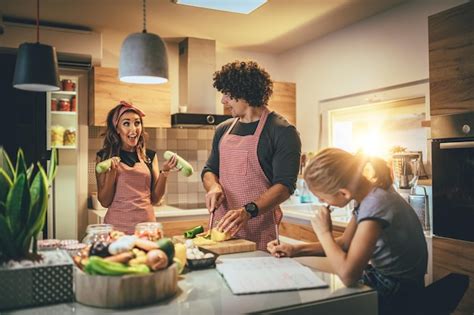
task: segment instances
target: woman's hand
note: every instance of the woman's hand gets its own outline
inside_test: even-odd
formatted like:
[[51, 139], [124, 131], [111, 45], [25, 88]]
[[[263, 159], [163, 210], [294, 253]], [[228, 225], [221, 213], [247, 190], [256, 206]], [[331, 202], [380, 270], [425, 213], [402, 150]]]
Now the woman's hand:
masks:
[[220, 221], [216, 228], [220, 231], [225, 233], [230, 232], [233, 237], [247, 222], [250, 218], [250, 214], [243, 208], [240, 208], [235, 210], [229, 210]]
[[225, 198], [221, 185], [217, 184], [215, 184], [206, 194], [205, 201], [206, 199], [206, 206], [209, 212], [210, 213], [214, 211], [221, 205]]
[[175, 168], [177, 164], [177, 160], [176, 155], [173, 155], [170, 159], [165, 161], [163, 164], [162, 168], [161, 168], [163, 172], [169, 172], [174, 168]]
[[329, 208], [324, 206], [319, 206], [315, 211], [315, 215], [311, 220], [311, 224], [318, 238], [324, 234], [330, 232], [328, 233], [332, 233], [332, 222]]
[[267, 249], [269, 253], [273, 256], [280, 258], [281, 257], [292, 257], [295, 253], [294, 254], [295, 250], [294, 247], [290, 244], [282, 243], [280, 244], [278, 240], [271, 240], [267, 245]]

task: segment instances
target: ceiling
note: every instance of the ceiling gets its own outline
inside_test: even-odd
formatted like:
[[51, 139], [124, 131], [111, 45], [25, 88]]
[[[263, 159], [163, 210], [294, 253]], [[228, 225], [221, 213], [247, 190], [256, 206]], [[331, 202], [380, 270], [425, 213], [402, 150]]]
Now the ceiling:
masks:
[[[168, 0], [147, 0], [147, 30], [160, 36], [169, 41], [177, 41], [187, 37], [214, 39], [223, 47], [269, 53], [278, 54], [334, 31], [410, 0], [271, 0], [250, 14], [245, 15], [177, 5]], [[98, 32], [110, 31], [127, 33], [140, 32], [142, 28], [142, 0], [40, 0], [40, 19], [46, 21], [87, 27]], [[6, 18], [36, 19], [36, 0], [0, 0], [0, 10]]]

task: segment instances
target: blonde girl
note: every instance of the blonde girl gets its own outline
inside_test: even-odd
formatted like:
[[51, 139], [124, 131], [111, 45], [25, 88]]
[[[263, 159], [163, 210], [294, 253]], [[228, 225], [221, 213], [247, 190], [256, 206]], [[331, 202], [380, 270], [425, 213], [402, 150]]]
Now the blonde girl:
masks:
[[[318, 153], [310, 162], [304, 173], [304, 177], [312, 193], [323, 203], [327, 203], [328, 207], [319, 207], [311, 223], [319, 242], [299, 245], [279, 244], [275, 241], [269, 242], [267, 248], [271, 254], [277, 257], [288, 256], [326, 256], [331, 268], [348, 287], [360, 281], [375, 288], [378, 292], [379, 300], [379, 311], [382, 315], [407, 311], [408, 300], [424, 287], [424, 276], [427, 264], [427, 247], [421, 225], [413, 209], [393, 188], [390, 169], [384, 160], [377, 158], [369, 158], [361, 154], [354, 155], [338, 148], [327, 148]], [[329, 206], [345, 207], [353, 199], [356, 205], [351, 219], [343, 235], [338, 238], [333, 238], [330, 211]]]

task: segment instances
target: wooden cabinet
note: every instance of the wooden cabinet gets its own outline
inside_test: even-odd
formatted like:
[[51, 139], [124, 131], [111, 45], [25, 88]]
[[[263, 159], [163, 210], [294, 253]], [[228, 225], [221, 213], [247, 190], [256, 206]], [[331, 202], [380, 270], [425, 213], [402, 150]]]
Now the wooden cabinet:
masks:
[[130, 84], [119, 81], [117, 68], [94, 67], [90, 74], [89, 85], [89, 125], [100, 126], [106, 126], [106, 121], [107, 113], [122, 100], [132, 103], [139, 108], [145, 113], [144, 122], [144, 127], [170, 127], [170, 117], [171, 95], [170, 84]]
[[469, 2], [429, 17], [429, 70], [431, 115], [452, 114], [474, 110], [474, 2]]
[[287, 82], [274, 82], [273, 87], [273, 94], [270, 99], [268, 105], [270, 110], [273, 110], [285, 117], [292, 125], [296, 125], [296, 84]]
[[464, 296], [454, 314], [472, 314], [474, 311], [474, 243], [443, 238], [433, 237], [433, 281], [439, 280], [450, 273], [458, 273], [468, 275], [470, 278], [470, 284]]
[[[296, 125], [296, 84], [287, 82], [273, 82], [273, 93], [269, 101], [268, 105], [270, 110], [275, 111], [286, 118], [292, 125]], [[224, 114], [230, 115], [230, 111], [224, 107]]]
[[[310, 224], [301, 224], [284, 221], [280, 225], [279, 230], [279, 234], [283, 236], [291, 238], [296, 240], [308, 242], [316, 242], [319, 240], [315, 234], [313, 229]], [[344, 228], [333, 226], [333, 236], [336, 237], [340, 236], [344, 233]]]

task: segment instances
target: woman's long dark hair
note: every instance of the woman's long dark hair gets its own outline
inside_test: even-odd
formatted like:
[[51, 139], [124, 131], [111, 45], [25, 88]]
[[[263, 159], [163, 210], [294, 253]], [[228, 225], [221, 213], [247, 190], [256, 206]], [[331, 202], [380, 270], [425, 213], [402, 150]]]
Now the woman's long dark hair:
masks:
[[[106, 159], [110, 158], [114, 156], [119, 156], [121, 147], [122, 147], [122, 142], [118, 133], [116, 127], [113, 122], [113, 118], [116, 112], [120, 110], [123, 105], [119, 104], [109, 111], [107, 118], [107, 130], [101, 135], [105, 136], [103, 146], [101, 150], [99, 151], [99, 155], [102, 161]], [[140, 116], [140, 120], [142, 127], [142, 131], [138, 140], [137, 149], [137, 153], [140, 158], [147, 163], [150, 163], [149, 159], [146, 155], [146, 148], [145, 144], [148, 136], [143, 125], [143, 120]], [[122, 115], [127, 112], [136, 112], [132, 109], [125, 111]]]

